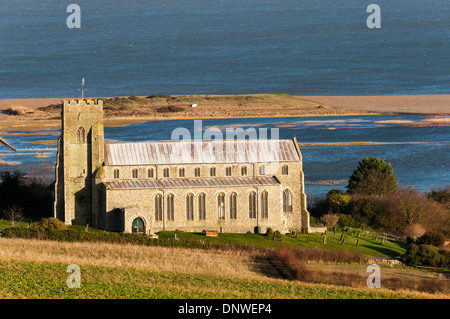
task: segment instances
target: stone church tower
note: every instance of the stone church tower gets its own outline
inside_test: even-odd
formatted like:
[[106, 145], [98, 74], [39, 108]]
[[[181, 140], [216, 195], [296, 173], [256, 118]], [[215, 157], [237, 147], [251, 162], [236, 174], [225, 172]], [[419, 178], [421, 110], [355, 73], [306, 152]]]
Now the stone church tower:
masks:
[[67, 224], [82, 225], [88, 224], [93, 226], [97, 225], [98, 207], [98, 193], [94, 181], [95, 174], [104, 161], [103, 108], [103, 101], [97, 100], [84, 99], [78, 100], [64, 101], [62, 109], [62, 133], [58, 140], [58, 146], [55, 193], [54, 216]]

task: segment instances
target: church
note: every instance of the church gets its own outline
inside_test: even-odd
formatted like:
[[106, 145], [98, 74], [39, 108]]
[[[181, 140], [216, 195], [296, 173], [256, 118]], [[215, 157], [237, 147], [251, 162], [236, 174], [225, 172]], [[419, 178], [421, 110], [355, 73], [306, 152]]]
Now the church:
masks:
[[124, 143], [109, 143], [104, 141], [103, 116], [103, 101], [95, 99], [63, 101], [62, 116], [62, 132], [58, 140], [54, 211], [54, 216], [69, 225], [86, 225], [110, 231], [137, 233], [150, 235], [165, 230], [194, 232], [211, 231], [232, 233], [263, 232], [268, 228], [284, 233], [293, 231], [307, 233], [311, 231], [306, 203], [301, 153], [295, 137], [290, 140], [255, 140], [248, 139], [218, 140], [194, 140]]

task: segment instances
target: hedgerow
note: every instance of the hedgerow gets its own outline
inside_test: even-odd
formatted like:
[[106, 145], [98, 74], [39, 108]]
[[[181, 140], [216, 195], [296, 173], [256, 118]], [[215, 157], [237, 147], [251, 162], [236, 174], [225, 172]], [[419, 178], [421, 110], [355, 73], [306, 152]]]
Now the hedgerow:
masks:
[[52, 230], [53, 229], [42, 230], [42, 228], [27, 228], [11, 227], [1, 231], [1, 236], [5, 238], [22, 238], [29, 239], [50, 240], [68, 242], [101, 242], [123, 244], [131, 244], [152, 246], [173, 247], [196, 248], [220, 248], [219, 245], [215, 245], [205, 244], [199, 241], [198, 242], [179, 239], [158, 239], [147, 237], [142, 235], [127, 233], [120, 233], [103, 231], [97, 232], [88, 232], [74, 229]]

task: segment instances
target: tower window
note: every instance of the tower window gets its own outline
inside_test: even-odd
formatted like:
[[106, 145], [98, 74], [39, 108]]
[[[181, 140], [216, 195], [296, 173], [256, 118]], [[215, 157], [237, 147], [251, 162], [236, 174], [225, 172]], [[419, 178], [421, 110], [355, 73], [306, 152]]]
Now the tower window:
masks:
[[291, 192], [287, 189], [286, 188], [283, 192], [283, 212], [292, 212], [292, 196]]
[[79, 127], [77, 130], [77, 142], [82, 143], [86, 142], [85, 141], [85, 129], [83, 127]]

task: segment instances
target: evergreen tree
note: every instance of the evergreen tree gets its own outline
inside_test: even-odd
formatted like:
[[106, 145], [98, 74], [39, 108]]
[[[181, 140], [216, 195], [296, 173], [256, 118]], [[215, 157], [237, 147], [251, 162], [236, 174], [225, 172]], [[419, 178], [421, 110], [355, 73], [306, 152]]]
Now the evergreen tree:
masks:
[[392, 193], [397, 190], [397, 182], [396, 178], [393, 174], [393, 169], [391, 164], [372, 156], [368, 157], [366, 156], [359, 164], [357, 168], [350, 177], [347, 187], [348, 193], [353, 194], [376, 195], [380, 195]]

